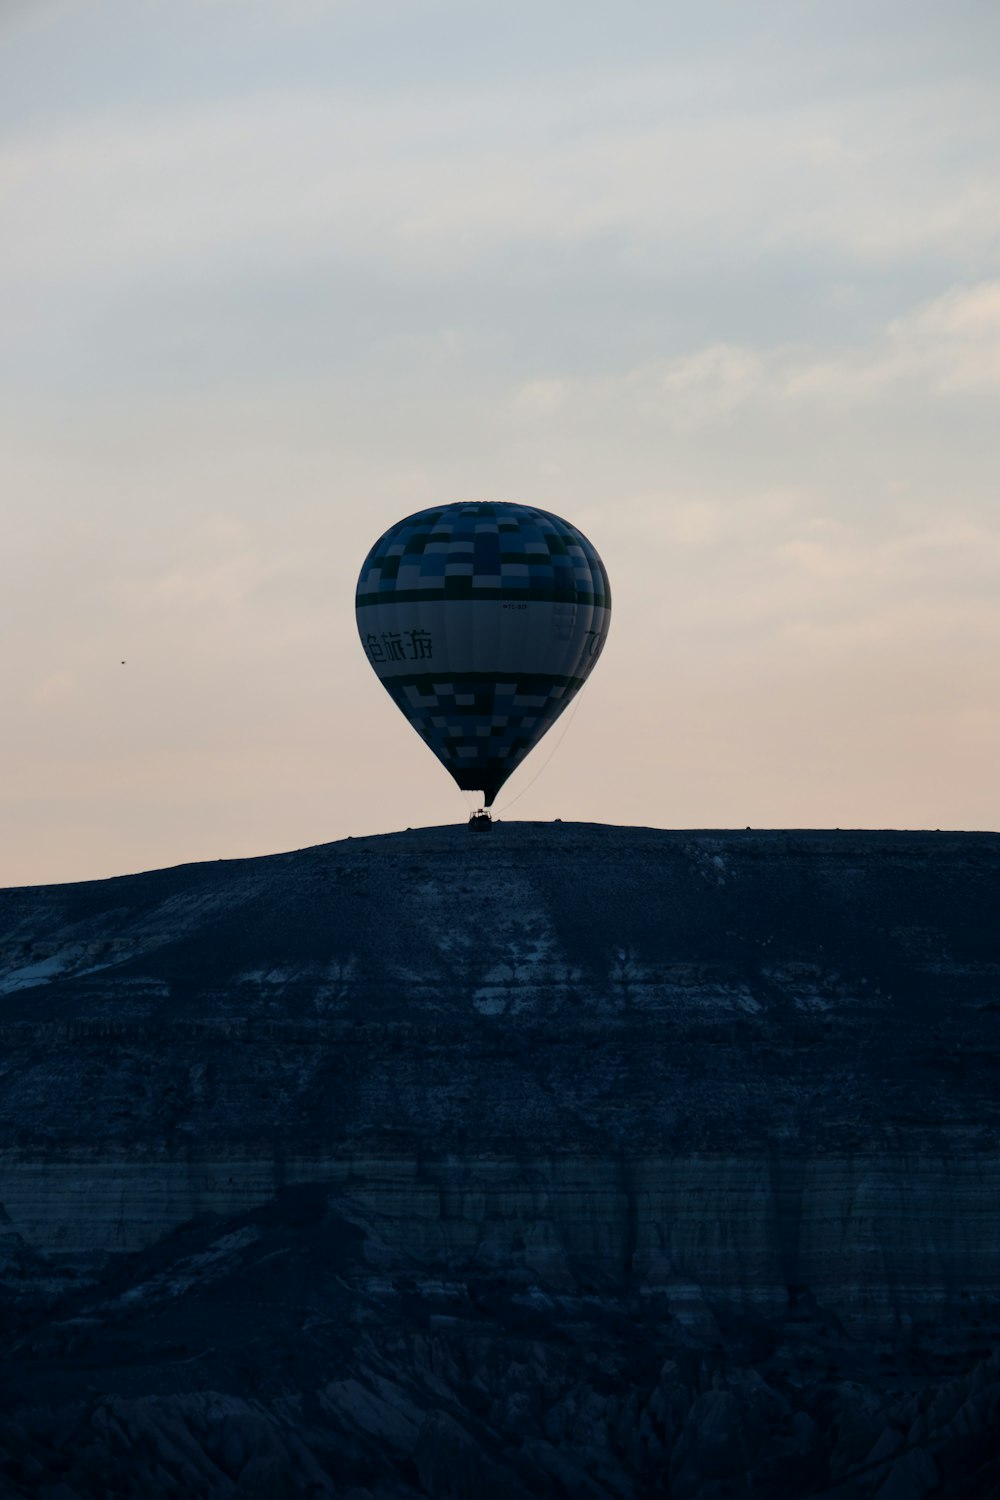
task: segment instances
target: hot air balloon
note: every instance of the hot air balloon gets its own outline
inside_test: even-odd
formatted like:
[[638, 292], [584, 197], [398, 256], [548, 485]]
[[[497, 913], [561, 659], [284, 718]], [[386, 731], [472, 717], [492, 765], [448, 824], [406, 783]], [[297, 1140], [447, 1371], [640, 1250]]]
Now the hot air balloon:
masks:
[[464, 791], [481, 791], [488, 809], [505, 782], [576, 695], [601, 655], [609, 626], [611, 599], [606, 569], [593, 545], [571, 523], [535, 507], [506, 503], [457, 503], [427, 509], [398, 522], [375, 543], [362, 566], [356, 593], [356, 615], [361, 644], [377, 676], [405, 716]]

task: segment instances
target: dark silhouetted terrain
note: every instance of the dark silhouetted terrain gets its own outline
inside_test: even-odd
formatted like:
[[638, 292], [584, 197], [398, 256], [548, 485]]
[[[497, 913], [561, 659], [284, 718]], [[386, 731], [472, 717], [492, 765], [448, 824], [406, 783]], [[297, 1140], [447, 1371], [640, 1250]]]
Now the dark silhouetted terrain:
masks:
[[1000, 837], [942, 833], [700, 833], [522, 822], [480, 836], [457, 827], [353, 840], [280, 856], [186, 867], [101, 882], [0, 892], [0, 1288], [0, 1496], [66, 1500], [132, 1496], [499, 1500], [511, 1497], [708, 1500], [914, 1500], [1000, 1496]]

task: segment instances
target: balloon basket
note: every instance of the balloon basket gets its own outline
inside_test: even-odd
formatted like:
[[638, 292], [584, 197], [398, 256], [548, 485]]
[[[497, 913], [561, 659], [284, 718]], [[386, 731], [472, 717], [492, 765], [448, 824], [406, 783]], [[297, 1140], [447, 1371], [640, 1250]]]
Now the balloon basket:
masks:
[[492, 831], [493, 825], [493, 820], [489, 811], [485, 808], [471, 814], [469, 819], [468, 826], [470, 830], [480, 832], [487, 832]]

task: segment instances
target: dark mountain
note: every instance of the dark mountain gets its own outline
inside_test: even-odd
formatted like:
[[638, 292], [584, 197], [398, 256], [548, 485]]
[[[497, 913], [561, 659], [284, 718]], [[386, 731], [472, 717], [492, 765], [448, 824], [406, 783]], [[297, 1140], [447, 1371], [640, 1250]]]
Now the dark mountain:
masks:
[[62, 1500], [119, 1497], [615, 1497], [895, 1500], [1000, 1495], [1000, 836], [950, 833], [689, 832], [525, 823], [413, 832], [91, 883], [0, 892], [0, 1268], [0, 1495]]

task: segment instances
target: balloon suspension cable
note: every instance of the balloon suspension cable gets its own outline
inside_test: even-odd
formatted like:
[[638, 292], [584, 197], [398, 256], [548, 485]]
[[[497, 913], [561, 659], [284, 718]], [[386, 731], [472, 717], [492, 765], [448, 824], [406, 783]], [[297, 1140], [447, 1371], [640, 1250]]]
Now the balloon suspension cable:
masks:
[[530, 781], [509, 802], [505, 802], [501, 808], [496, 809], [495, 816], [499, 816], [500, 812], [505, 812], [525, 795], [548, 767], [557, 752], [560, 748], [579, 707], [580, 700], [577, 696], [567, 715], [559, 735], [546, 758]]

